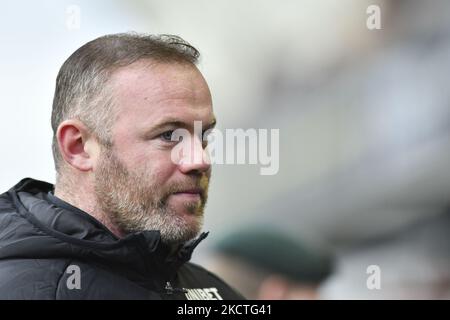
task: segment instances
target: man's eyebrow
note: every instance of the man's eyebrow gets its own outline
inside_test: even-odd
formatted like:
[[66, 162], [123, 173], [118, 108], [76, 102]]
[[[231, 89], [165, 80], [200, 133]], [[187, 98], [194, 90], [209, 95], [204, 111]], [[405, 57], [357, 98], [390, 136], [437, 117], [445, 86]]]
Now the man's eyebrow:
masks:
[[[195, 123], [189, 124], [191, 123], [181, 121], [176, 119], [166, 119], [157, 124], [151, 128], [151, 131], [157, 131], [164, 128], [169, 127], [184, 128], [186, 129], [193, 128], [194, 124]], [[202, 130], [205, 131], [209, 129], [213, 129], [216, 125], [217, 122], [215, 118], [208, 124], [203, 126]]]

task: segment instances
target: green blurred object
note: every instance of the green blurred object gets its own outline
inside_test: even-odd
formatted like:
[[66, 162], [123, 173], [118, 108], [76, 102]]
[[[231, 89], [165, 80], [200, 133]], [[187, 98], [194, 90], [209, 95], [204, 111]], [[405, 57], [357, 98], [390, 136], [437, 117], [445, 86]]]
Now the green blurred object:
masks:
[[293, 239], [278, 231], [263, 229], [243, 229], [229, 234], [216, 243], [215, 250], [220, 253], [236, 258], [250, 265], [255, 266], [269, 273], [283, 276], [300, 283], [311, 284], [318, 284], [330, 275], [333, 270], [333, 260], [331, 256], [312, 248], [301, 242]]

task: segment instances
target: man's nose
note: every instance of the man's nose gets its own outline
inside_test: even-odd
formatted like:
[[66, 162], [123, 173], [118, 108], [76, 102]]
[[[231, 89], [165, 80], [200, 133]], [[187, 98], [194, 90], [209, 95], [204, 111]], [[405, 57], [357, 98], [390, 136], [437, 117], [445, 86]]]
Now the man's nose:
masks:
[[207, 151], [203, 147], [202, 141], [197, 137], [191, 137], [190, 142], [190, 148], [184, 149], [185, 152], [180, 160], [179, 165], [180, 171], [187, 174], [193, 171], [204, 172], [208, 171], [211, 167], [209, 155]]

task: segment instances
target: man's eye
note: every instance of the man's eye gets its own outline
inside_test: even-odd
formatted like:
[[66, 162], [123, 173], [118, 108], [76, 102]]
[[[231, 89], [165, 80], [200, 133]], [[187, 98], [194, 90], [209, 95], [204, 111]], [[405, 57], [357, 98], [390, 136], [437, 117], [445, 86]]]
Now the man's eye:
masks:
[[173, 130], [172, 130], [164, 132], [160, 136], [160, 138], [166, 141], [172, 141]]

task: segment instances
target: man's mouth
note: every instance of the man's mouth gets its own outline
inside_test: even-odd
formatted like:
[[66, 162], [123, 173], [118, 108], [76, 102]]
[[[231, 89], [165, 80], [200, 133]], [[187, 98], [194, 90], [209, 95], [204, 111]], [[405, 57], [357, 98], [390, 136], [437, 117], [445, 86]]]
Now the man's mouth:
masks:
[[181, 196], [185, 198], [187, 199], [185, 200], [201, 200], [202, 198], [203, 192], [201, 188], [195, 188], [191, 189], [187, 189], [183, 190], [173, 193], [173, 195], [177, 196]]
[[201, 196], [202, 192], [202, 189], [200, 188], [194, 188], [190, 189], [182, 190], [175, 193], [179, 193], [196, 194], [200, 194]]

